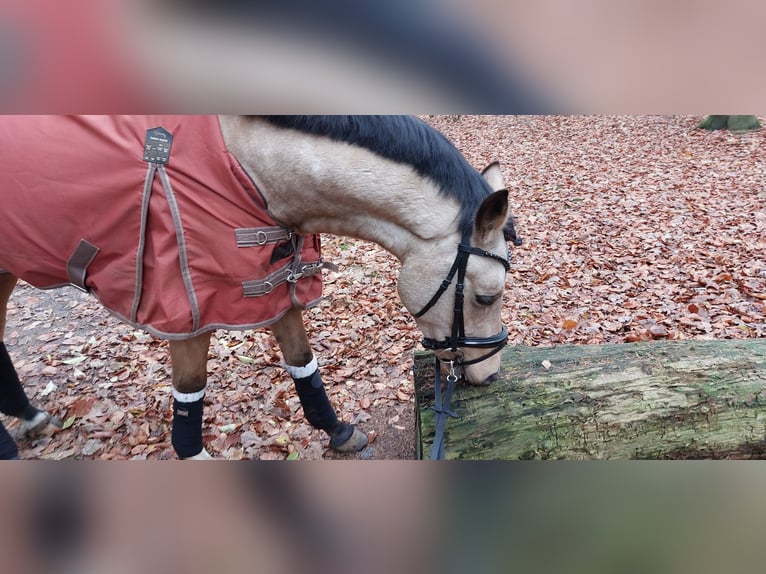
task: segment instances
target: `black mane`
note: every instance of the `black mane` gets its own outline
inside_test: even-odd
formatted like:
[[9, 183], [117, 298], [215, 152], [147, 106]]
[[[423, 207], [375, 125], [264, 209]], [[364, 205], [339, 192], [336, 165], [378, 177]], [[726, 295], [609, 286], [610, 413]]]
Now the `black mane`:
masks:
[[438, 185], [443, 196], [456, 199], [461, 206], [459, 226], [462, 232], [471, 233], [474, 217], [481, 202], [493, 191], [484, 179], [467, 161], [448, 139], [435, 129], [416, 118], [409, 116], [374, 116], [370, 115], [356, 116], [272, 116], [260, 116], [274, 125], [328, 138], [364, 148], [387, 159], [412, 166], [419, 175], [430, 178]]

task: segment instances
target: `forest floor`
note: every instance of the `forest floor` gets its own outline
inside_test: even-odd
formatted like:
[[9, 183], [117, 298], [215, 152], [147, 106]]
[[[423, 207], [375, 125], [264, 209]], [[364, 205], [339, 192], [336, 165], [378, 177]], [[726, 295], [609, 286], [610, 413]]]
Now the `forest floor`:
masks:
[[[766, 131], [737, 134], [696, 130], [697, 116], [423, 116], [449, 137], [477, 169], [497, 159], [501, 162], [523, 246], [513, 250], [503, 315], [513, 345], [599, 344], [650, 340], [764, 338], [766, 329]], [[325, 300], [306, 314], [306, 324], [331, 398], [342, 418], [366, 431], [372, 442], [363, 452], [341, 456], [328, 450], [324, 437], [305, 423], [290, 381], [281, 368], [279, 351], [267, 331], [216, 332], [211, 346], [204, 441], [214, 455], [230, 459], [410, 459], [415, 457], [413, 357], [421, 336], [396, 295], [397, 260], [376, 246], [356, 240], [325, 236], [324, 258], [340, 266], [340, 272], [325, 274]], [[171, 390], [167, 344], [116, 320], [93, 298], [70, 288], [46, 292], [21, 284], [11, 300], [6, 341], [31, 400], [63, 420], [66, 427], [51, 436], [19, 442], [23, 458], [140, 459], [175, 458], [170, 444]], [[10, 430], [16, 424], [3, 416]]]

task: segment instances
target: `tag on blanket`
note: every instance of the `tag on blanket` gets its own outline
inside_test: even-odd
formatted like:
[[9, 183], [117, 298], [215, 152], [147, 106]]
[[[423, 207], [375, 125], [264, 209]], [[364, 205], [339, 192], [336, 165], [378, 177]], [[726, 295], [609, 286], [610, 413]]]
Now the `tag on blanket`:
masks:
[[170, 154], [173, 138], [172, 134], [168, 131], [161, 127], [158, 127], [147, 130], [144, 149], [143, 161], [167, 165], [169, 161]]

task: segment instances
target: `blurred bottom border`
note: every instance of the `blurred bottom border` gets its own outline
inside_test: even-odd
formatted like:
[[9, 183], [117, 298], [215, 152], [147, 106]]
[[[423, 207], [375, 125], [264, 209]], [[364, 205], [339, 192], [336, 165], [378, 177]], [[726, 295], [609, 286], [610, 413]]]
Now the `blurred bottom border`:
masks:
[[431, 463], [408, 461], [272, 463], [250, 462], [196, 464], [163, 461], [94, 463], [73, 461], [0, 463], [0, 495], [3, 511], [0, 523], [0, 551], [5, 572], [152, 572], [156, 571], [227, 572], [495, 572], [708, 572], [758, 567], [762, 519], [766, 505], [762, 495], [766, 466], [748, 462], [465, 462]]

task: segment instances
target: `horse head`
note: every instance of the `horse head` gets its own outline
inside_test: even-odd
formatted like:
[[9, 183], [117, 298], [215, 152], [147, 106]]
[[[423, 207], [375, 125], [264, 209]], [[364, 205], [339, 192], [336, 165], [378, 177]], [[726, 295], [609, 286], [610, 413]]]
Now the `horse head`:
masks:
[[445, 136], [417, 118], [393, 116], [269, 116], [261, 118], [223, 120], [229, 148], [257, 181], [273, 216], [299, 233], [326, 233], [355, 236], [381, 245], [402, 261], [397, 290], [403, 303], [415, 317], [426, 347], [435, 350], [446, 362], [453, 358], [463, 365], [465, 378], [472, 384], [486, 384], [495, 380], [501, 359], [498, 353], [508, 338], [501, 321], [502, 301], [508, 267], [508, 241], [520, 244], [509, 212], [508, 198], [498, 163], [491, 164], [480, 175]]
[[502, 322], [502, 304], [510, 258], [507, 242], [521, 245], [508, 204], [508, 191], [503, 187], [499, 164], [493, 163], [481, 173], [494, 191], [484, 199], [475, 214], [470, 232], [459, 230], [421, 250], [416, 250], [403, 260], [399, 283], [399, 294], [405, 305], [414, 315], [419, 328], [424, 335], [423, 346], [434, 350], [444, 363], [454, 361], [463, 367], [465, 379], [474, 385], [488, 385], [495, 381], [501, 364], [500, 351], [507, 341], [507, 331]]

